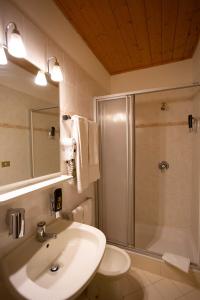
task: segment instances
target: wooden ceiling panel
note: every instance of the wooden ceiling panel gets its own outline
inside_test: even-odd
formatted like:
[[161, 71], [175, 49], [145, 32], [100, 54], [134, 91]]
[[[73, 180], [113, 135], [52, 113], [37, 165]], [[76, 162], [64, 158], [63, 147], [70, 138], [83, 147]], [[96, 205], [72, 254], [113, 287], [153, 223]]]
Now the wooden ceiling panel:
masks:
[[146, 12], [147, 24], [149, 38], [151, 62], [153, 65], [158, 64], [162, 61], [162, 1], [158, 0], [152, 0], [150, 1], [146, 0], [145, 3]]
[[200, 33], [200, 0], [54, 0], [63, 13], [86, 42], [93, 52], [111, 74], [115, 74], [137, 69], [150, 67], [156, 65], [177, 61], [192, 57], [198, 42]]
[[138, 44], [138, 48], [142, 62], [143, 65], [150, 65], [151, 63], [150, 47], [147, 26], [147, 22], [145, 12], [146, 12], [145, 7], [145, 1], [143, 0], [137, 1], [127, 0], [127, 3], [129, 10], [136, 38], [137, 44]]
[[162, 62], [165, 63], [169, 62], [173, 60], [173, 50], [175, 37], [176, 31], [177, 18], [178, 14], [179, 0], [173, 0], [173, 5], [170, 4], [172, 3], [168, 0], [163, 0], [162, 3]]
[[138, 48], [138, 45], [132, 22], [131, 17], [128, 6], [127, 5], [126, 0], [110, 0], [110, 4], [111, 8], [113, 14], [123, 43], [125, 48], [125, 55], [129, 57], [129, 60], [131, 64], [128, 68], [129, 70], [133, 66], [137, 67], [137, 65], [141, 63], [141, 57], [140, 52]]
[[176, 28], [175, 39], [173, 53], [173, 59], [175, 60], [180, 59], [184, 59], [185, 57], [184, 52], [188, 37], [189, 37], [190, 32], [190, 28], [192, 24], [193, 20], [193, 17], [195, 9], [197, 2], [195, 1], [182, 0], [179, 4]]

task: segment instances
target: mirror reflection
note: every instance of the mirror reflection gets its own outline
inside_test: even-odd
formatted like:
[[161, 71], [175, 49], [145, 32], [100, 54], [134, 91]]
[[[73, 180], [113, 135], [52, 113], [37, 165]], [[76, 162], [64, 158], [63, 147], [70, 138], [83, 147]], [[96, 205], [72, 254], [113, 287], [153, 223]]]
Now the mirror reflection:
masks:
[[0, 66], [0, 135], [1, 139], [0, 146], [0, 186], [36, 177], [58, 172], [60, 171], [59, 156], [59, 89], [57, 84], [50, 82], [45, 87], [37, 86], [34, 82], [37, 68], [28, 62], [24, 61], [20, 66], [10, 61], [6, 66]]

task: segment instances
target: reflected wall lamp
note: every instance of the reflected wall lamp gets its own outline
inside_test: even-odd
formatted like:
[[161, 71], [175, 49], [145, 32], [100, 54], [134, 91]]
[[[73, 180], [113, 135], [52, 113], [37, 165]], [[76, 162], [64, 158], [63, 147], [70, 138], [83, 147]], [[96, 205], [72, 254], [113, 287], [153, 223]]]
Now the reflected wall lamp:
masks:
[[44, 71], [40, 70], [39, 70], [36, 76], [34, 81], [36, 85], [43, 86], [47, 86], [47, 81], [46, 76]]

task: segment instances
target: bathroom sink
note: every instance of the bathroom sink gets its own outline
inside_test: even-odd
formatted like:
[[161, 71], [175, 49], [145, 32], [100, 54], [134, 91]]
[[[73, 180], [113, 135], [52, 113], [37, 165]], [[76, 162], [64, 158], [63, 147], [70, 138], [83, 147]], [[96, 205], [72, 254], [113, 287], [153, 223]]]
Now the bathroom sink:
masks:
[[56, 300], [73, 299], [83, 291], [96, 272], [103, 256], [105, 250], [106, 240], [104, 234], [99, 230], [91, 226], [75, 222], [71, 222], [66, 220], [59, 220], [47, 227], [47, 231], [57, 233], [57, 239], [52, 239], [42, 243], [38, 242], [34, 237], [30, 238], [13, 251], [3, 258], [1, 262], [2, 273], [6, 283], [13, 293], [20, 299]]

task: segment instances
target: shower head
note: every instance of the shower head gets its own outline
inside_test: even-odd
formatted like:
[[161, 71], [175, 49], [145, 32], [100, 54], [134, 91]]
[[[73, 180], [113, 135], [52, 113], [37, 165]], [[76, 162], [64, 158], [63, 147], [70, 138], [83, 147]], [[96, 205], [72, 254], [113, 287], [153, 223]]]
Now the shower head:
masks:
[[168, 110], [168, 106], [167, 103], [163, 102], [161, 105], [161, 110], [163, 111], [167, 111]]

